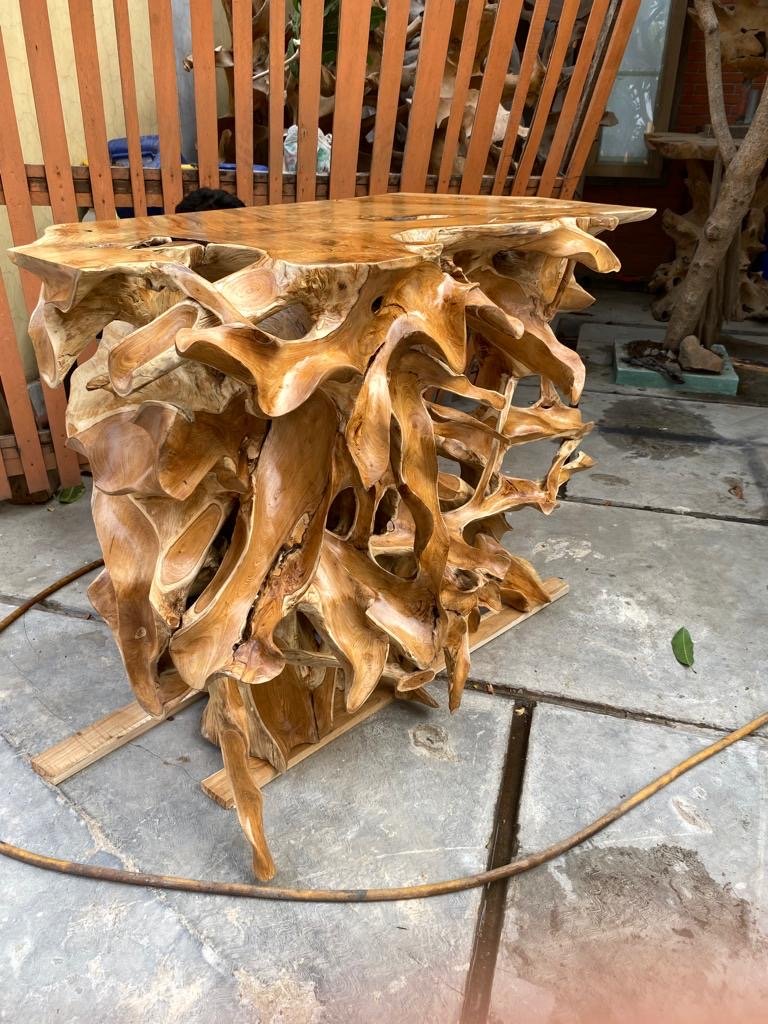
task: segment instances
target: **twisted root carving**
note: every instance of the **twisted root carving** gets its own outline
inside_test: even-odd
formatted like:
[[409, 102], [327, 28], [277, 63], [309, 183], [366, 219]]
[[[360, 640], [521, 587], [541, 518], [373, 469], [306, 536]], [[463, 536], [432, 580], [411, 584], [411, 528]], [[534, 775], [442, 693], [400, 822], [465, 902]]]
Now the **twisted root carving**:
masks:
[[[424, 687], [445, 663], [451, 711], [459, 706], [469, 667], [469, 642], [483, 611], [547, 601], [547, 594], [530, 562], [502, 547], [507, 513], [529, 506], [551, 513], [561, 484], [592, 461], [577, 448], [588, 429], [576, 407], [585, 374], [579, 357], [557, 341], [547, 322], [557, 304], [574, 309], [589, 301], [570, 273], [577, 259], [600, 271], [617, 269], [615, 257], [585, 226], [613, 227], [618, 217], [550, 216], [516, 222], [512, 200], [504, 224], [460, 217], [438, 230], [416, 218], [398, 227], [398, 251], [329, 263], [301, 262], [242, 245], [179, 240], [191, 226], [216, 236], [217, 213], [195, 218], [170, 217], [168, 236], [119, 245], [109, 239], [93, 256], [93, 270], [71, 270], [74, 239], [58, 229], [16, 257], [42, 275], [46, 286], [31, 327], [40, 365], [51, 385], [60, 382], [96, 331], [104, 331], [95, 355], [73, 371], [68, 416], [69, 444], [89, 459], [94, 479], [93, 513], [106, 567], [88, 592], [115, 635], [135, 697], [154, 715], [183, 688], [210, 689], [203, 733], [220, 745], [258, 877], [271, 878], [275, 867], [264, 837], [260, 793], [248, 774], [248, 756], [264, 758], [281, 771], [295, 746], [318, 740], [332, 725], [337, 687], [350, 711], [360, 708], [378, 685], [393, 687], [400, 697], [435, 703]], [[523, 480], [509, 473], [516, 446], [535, 442], [545, 457], [540, 478]], [[521, 378], [539, 378], [540, 394], [532, 405], [513, 404]], [[55, 256], [31, 258], [45, 245]]]

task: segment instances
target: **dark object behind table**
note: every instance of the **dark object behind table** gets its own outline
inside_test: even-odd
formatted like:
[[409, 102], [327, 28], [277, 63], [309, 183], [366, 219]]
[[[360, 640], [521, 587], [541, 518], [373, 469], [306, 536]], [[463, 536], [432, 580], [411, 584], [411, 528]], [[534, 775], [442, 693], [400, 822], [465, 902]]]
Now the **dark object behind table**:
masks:
[[222, 209], [240, 208], [245, 206], [244, 202], [237, 196], [219, 189], [199, 188], [187, 194], [177, 205], [175, 209], [176, 213], [195, 212]]

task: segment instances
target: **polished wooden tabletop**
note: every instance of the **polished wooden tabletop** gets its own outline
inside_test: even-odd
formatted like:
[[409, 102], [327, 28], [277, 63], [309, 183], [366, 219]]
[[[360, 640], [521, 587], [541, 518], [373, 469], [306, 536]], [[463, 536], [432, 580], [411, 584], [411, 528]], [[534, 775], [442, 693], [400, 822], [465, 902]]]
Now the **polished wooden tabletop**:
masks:
[[274, 258], [302, 264], [410, 262], [415, 257], [424, 259], [424, 247], [454, 248], [460, 238], [503, 238], [510, 248], [542, 232], [541, 224], [565, 218], [577, 219], [580, 227], [592, 231], [614, 228], [617, 224], [646, 219], [655, 212], [651, 209], [541, 198], [392, 193], [375, 197], [285, 204], [120, 220], [91, 221], [51, 226], [36, 243], [10, 250], [18, 264], [36, 272], [54, 266], [72, 271], [167, 260], [172, 254], [162, 251], [164, 242], [198, 242], [237, 246], [264, 251]]

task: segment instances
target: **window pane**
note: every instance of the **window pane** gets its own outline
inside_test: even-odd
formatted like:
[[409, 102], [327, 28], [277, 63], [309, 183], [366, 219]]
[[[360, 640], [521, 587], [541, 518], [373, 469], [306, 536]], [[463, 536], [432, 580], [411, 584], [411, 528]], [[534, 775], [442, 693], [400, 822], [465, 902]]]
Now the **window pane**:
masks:
[[601, 134], [598, 162], [618, 162], [646, 165], [649, 154], [643, 138], [649, 124], [655, 121], [655, 107], [668, 27], [671, 0], [642, 0], [636, 21], [609, 100], [607, 109], [618, 118], [618, 124], [612, 127], [603, 127]]
[[646, 164], [649, 154], [643, 137], [649, 123], [653, 121], [658, 84], [658, 76], [631, 75], [617, 78], [608, 109], [618, 118], [618, 125], [602, 128], [599, 159], [603, 161]]
[[635, 23], [620, 68], [620, 72], [635, 72], [658, 73], [661, 69], [669, 17], [670, 0], [642, 0]]

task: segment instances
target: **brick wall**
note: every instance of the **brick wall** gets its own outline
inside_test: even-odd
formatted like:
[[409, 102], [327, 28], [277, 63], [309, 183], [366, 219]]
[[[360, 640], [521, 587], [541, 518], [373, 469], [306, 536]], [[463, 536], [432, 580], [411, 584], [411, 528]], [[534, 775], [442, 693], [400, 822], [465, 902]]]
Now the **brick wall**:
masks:
[[[619, 229], [610, 243], [622, 262], [621, 276], [628, 281], [646, 282], [658, 264], [672, 258], [674, 246], [661, 228], [661, 215], [666, 207], [683, 214], [691, 207], [685, 183], [685, 166], [683, 161], [664, 160], [660, 179], [588, 179], [584, 192], [584, 200], [656, 207], [658, 212], [651, 220]], [[703, 34], [689, 19], [681, 49], [680, 66], [670, 127], [671, 131], [696, 133], [709, 123]], [[744, 118], [750, 86], [738, 72], [726, 70], [723, 75], [725, 100], [729, 122], [736, 123]]]
[[[703, 34], [693, 24], [688, 31], [686, 48], [683, 54], [682, 74], [679, 80], [679, 102], [673, 130], [683, 132], [697, 132], [710, 122], [708, 106]], [[740, 73], [726, 69], [723, 73], [724, 96], [729, 123], [741, 122], [745, 115], [749, 86]]]

